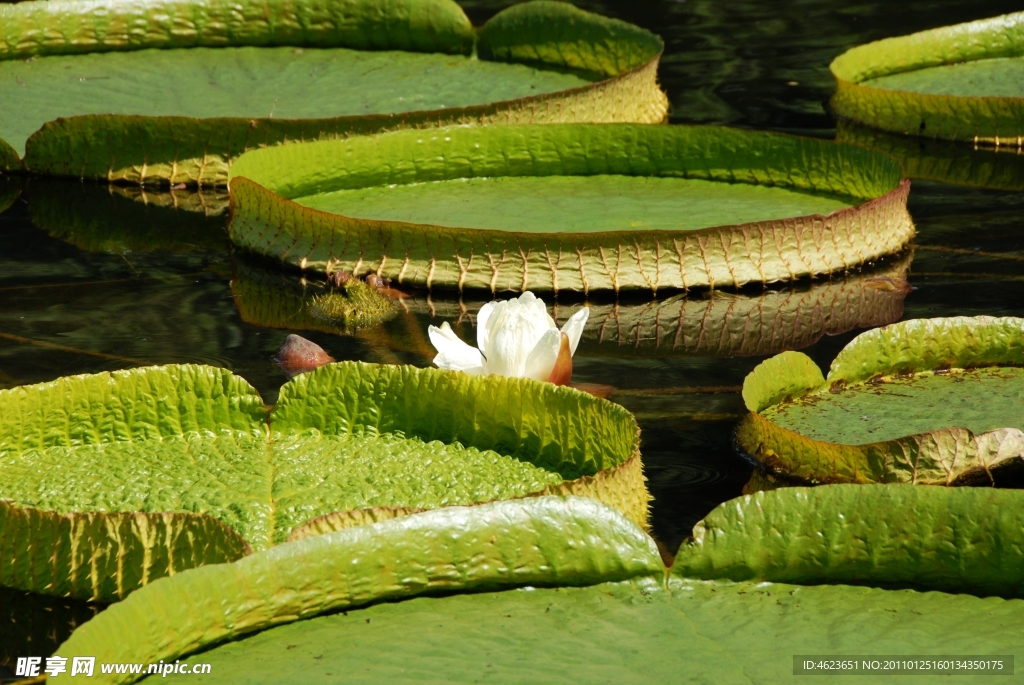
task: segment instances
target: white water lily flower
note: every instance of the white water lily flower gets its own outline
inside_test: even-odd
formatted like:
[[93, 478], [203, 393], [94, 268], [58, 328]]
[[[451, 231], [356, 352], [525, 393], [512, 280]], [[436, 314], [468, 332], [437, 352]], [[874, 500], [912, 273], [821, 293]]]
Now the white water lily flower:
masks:
[[513, 377], [523, 377], [563, 385], [567, 384], [572, 372], [571, 358], [577, 347], [589, 314], [589, 309], [585, 307], [574, 313], [560, 330], [547, 312], [544, 302], [531, 292], [525, 292], [517, 299], [487, 303], [480, 310], [477, 321], [477, 349], [459, 339], [446, 321], [439, 327], [430, 326], [428, 331], [431, 342], [438, 351], [433, 363], [443, 369], [463, 371], [472, 375], [489, 374]]

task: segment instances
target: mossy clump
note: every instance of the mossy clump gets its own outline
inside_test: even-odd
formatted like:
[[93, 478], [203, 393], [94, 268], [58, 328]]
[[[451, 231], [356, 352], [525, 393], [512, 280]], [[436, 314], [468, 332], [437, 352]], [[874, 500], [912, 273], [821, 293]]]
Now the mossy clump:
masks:
[[391, 300], [380, 292], [376, 282], [372, 283], [351, 276], [347, 278], [332, 278], [331, 283], [336, 286], [329, 291], [313, 297], [306, 306], [310, 314], [347, 331], [377, 324], [387, 320], [396, 314]]

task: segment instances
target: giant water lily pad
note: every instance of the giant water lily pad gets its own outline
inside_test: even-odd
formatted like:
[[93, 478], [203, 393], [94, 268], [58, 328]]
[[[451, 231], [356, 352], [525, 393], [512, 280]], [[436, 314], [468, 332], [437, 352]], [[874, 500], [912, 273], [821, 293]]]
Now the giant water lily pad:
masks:
[[989, 484], [1024, 468], [1024, 415], [1021, 411], [1024, 384], [1024, 318], [958, 317], [906, 321], [861, 334], [838, 354], [826, 379], [807, 355], [787, 351], [760, 364], [744, 381], [743, 396], [749, 412], [736, 432], [739, 446], [770, 470], [812, 482], [948, 484]]
[[[210, 683], [231, 683], [240, 675], [248, 682], [266, 684], [299, 680], [308, 683], [335, 683], [340, 672], [351, 683], [423, 683], [478, 682], [518, 684], [525, 680], [565, 685], [596, 683], [696, 682], [729, 685], [773, 685], [793, 678], [794, 654], [951, 654], [969, 650], [973, 653], [1010, 655], [1019, 644], [1018, 625], [1024, 614], [1024, 602], [909, 591], [892, 591], [846, 586], [816, 587], [782, 584], [708, 582], [670, 578], [664, 585], [647, 578], [580, 588], [528, 589], [498, 593], [457, 595], [441, 599], [418, 598], [290, 624], [207, 652], [189, 661], [211, 664]], [[941, 682], [975, 684], [978, 676], [951, 675]], [[189, 676], [168, 676], [171, 682], [188, 682]], [[152, 675], [146, 682], [164, 682]]]
[[[865, 587], [709, 580], [743, 568], [733, 558], [752, 560], [746, 578], [802, 568], [801, 582], [816, 584], [845, 579], [876, 584], [890, 567], [917, 568], [916, 589], [933, 589], [949, 578], [974, 576], [1016, 596], [1020, 587], [1020, 493], [905, 489], [897, 486], [844, 487], [765, 493], [724, 504], [709, 516], [668, 574], [651, 540], [617, 512], [594, 502], [576, 498], [539, 498], [439, 510], [286, 544], [235, 563], [195, 569], [147, 586], [82, 626], [55, 653], [63, 657], [90, 655], [103, 662], [170, 663], [200, 659], [213, 666], [206, 678], [218, 682], [241, 678], [254, 682], [333, 682], [341, 672], [352, 682], [462, 682], [485, 677], [490, 682], [521, 682], [524, 676], [547, 682], [672, 680], [681, 672], [711, 683], [774, 683], [792, 675], [793, 654], [944, 653], [1012, 654], [1018, 644], [1024, 602], [1013, 599]], [[941, 500], [956, 500], [950, 511], [977, 511], [977, 518], [946, 515]], [[100, 682], [129, 683], [140, 675], [104, 674]], [[961, 536], [973, 543], [949, 551], [948, 537]], [[806, 532], [822, 530], [821, 540]]]
[[[743, 356], [762, 355], [809, 346], [825, 335], [835, 335], [851, 329], [885, 325], [900, 319], [909, 287], [905, 280], [913, 254], [846, 277], [812, 282], [790, 289], [766, 290], [757, 294], [716, 291], [704, 294], [679, 294], [661, 300], [623, 301], [587, 301], [590, 314], [575, 355], [627, 357], [648, 354], [663, 356]], [[262, 268], [245, 260], [236, 260], [231, 287], [241, 320], [263, 327], [314, 331], [338, 334], [352, 332], [316, 314], [315, 301], [333, 290], [326, 283]], [[436, 298], [413, 290], [394, 304], [405, 325], [397, 325], [373, 336], [397, 350], [423, 353], [432, 359], [436, 352], [425, 336], [426, 325], [473, 323], [486, 298]], [[550, 310], [559, 326], [581, 305], [554, 305]]]
[[788, 488], [745, 496], [720, 506], [695, 527], [693, 537], [679, 549], [672, 571], [678, 575], [705, 579], [758, 580], [811, 584], [826, 582], [877, 585], [902, 585], [985, 596], [1024, 597], [1024, 548], [1020, 544], [1024, 529], [1024, 492], [987, 488], [913, 488], [896, 485], [836, 485], [811, 488]]
[[290, 3], [193, 3], [186, 0], [149, 0], [139, 3], [36, 0], [0, 6], [6, 41], [0, 48], [0, 78], [6, 101], [0, 119], [1, 168], [25, 167], [34, 172], [119, 181], [224, 184], [231, 159], [247, 149], [286, 142], [440, 124], [575, 121], [659, 122], [666, 116], [667, 100], [655, 81], [662, 43], [656, 36], [629, 24], [584, 12], [564, 3], [536, 2], [502, 11], [477, 32], [457, 4], [449, 0], [302, 0]]
[[875, 127], [897, 133], [1020, 148], [1024, 127], [1024, 11], [978, 21], [935, 29], [896, 38], [891, 38], [856, 47], [839, 56], [829, 65], [837, 83], [837, 91], [830, 104], [838, 115]]
[[299, 377], [284, 386], [278, 403], [270, 413], [253, 387], [224, 370], [191, 365], [156, 367], [70, 378], [0, 392], [0, 584], [38, 592], [107, 600], [122, 597], [150, 580], [201, 564], [225, 561], [296, 538], [425, 509], [543, 493], [577, 493], [604, 499], [645, 525], [648, 500], [637, 449], [638, 433], [633, 416], [618, 406], [572, 390], [529, 381], [342, 362]]
[[515, 290], [662, 290], [790, 280], [808, 275], [837, 272], [899, 250], [914, 233], [906, 207], [908, 184], [888, 157], [823, 141], [710, 127], [602, 125], [455, 127], [286, 146], [250, 152], [237, 161], [231, 172], [231, 240], [244, 248], [311, 271], [376, 272], [401, 284], [496, 291]]

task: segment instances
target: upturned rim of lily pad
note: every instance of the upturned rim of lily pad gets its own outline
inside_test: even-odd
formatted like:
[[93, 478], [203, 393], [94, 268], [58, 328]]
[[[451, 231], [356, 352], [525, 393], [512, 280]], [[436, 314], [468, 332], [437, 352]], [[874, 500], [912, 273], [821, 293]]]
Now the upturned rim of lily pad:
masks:
[[766, 470], [807, 483], [893, 483], [932, 485], [991, 485], [999, 468], [1014, 468], [1024, 453], [1024, 432], [1016, 428], [999, 428], [976, 434], [965, 428], [952, 426], [878, 442], [854, 445], [814, 439], [776, 424], [761, 415], [764, 410], [792, 400], [853, 387], [870, 388], [870, 383], [931, 372], [945, 373], [978, 368], [1024, 366], [1024, 318], [979, 316], [907, 320], [857, 335], [837, 356], [825, 378], [814, 361], [801, 352], [786, 351], [761, 363], [743, 380], [743, 399], [749, 412], [736, 429], [737, 446]]
[[1012, 598], [1024, 598], [1024, 547], [1024, 494], [1018, 490], [987, 488], [918, 488], [892, 484], [837, 484], [812, 487], [792, 487], [753, 493], [722, 503], [695, 525], [692, 536], [682, 544], [670, 572], [673, 576], [707, 579], [753, 580], [802, 584], [849, 584], [881, 587], [908, 586], [916, 589]]
[[990, 18], [928, 30], [909, 35], [885, 39], [854, 47], [834, 59], [829, 66], [838, 86], [830, 104], [838, 116], [899, 134], [971, 142], [979, 146], [1009, 146], [1020, 149], [1024, 140], [1024, 98], [1001, 96], [986, 97], [943, 95], [893, 90], [864, 85], [870, 79], [924, 68], [961, 63], [983, 59], [1024, 55], [1024, 11]]
[[[209, 565], [151, 583], [79, 627], [57, 651], [62, 657], [95, 656], [99, 662], [145, 662], [170, 661], [205, 648], [281, 624], [382, 601], [457, 591], [492, 591], [527, 586], [536, 587], [583, 586], [644, 576], [664, 577], [665, 568], [655, 543], [638, 525], [613, 508], [588, 498], [546, 496], [439, 509], [288, 542], [232, 563]], [[129, 683], [138, 679], [138, 674], [96, 674], [103, 683]]]
[[148, 0], [130, 5], [102, 0], [103, 13], [89, 0], [31, 0], [0, 6], [0, 21], [5, 27], [8, 42], [0, 44], [0, 60], [156, 48], [271, 46], [403, 50], [477, 56], [482, 59], [588, 72], [601, 78], [584, 86], [479, 105], [397, 113], [299, 119], [88, 114], [61, 118], [47, 123], [27, 140], [24, 160], [6, 141], [0, 140], [0, 169], [137, 184], [225, 185], [231, 161], [246, 150], [285, 143], [451, 124], [580, 121], [662, 122], [667, 117], [668, 99], [656, 82], [657, 66], [665, 45], [659, 36], [632, 24], [581, 10], [566, 2], [536, 0], [505, 8], [476, 30], [454, 0], [299, 0], [276, 7], [250, 0], [234, 5], [196, 4], [186, 0]]
[[[371, 273], [417, 287], [502, 292], [668, 291], [777, 282], [842, 271], [901, 250], [915, 233], [906, 205], [909, 183], [891, 157], [856, 147], [782, 134], [705, 126], [659, 126], [593, 123], [478, 127], [464, 126], [304, 143], [252, 151], [237, 159], [230, 173], [231, 212], [228, 235], [237, 246], [305, 271]], [[595, 232], [525, 232], [352, 217], [303, 206], [294, 199], [335, 190], [465, 178], [541, 176], [588, 176], [600, 174], [697, 179], [734, 184], [777, 186], [799, 191], [832, 193], [856, 199], [861, 203], [829, 213], [685, 230], [654, 229]]]
[[[715, 583], [709, 591], [743, 595], [753, 587], [792, 594], [801, 586], [832, 585], [839, 596], [853, 584], [875, 588], [905, 587], [987, 597], [985, 606], [1021, 596], [1021, 549], [1022, 493], [1002, 490], [837, 485], [763, 492], [722, 503], [697, 524], [669, 570], [652, 539], [619, 512], [596, 501], [575, 497], [544, 497], [447, 508], [287, 543], [232, 563], [207, 566], [154, 582], [80, 626], [57, 651], [62, 657], [94, 656], [103, 663], [170, 662], [289, 623], [386, 602], [400, 602], [417, 597], [468, 593], [579, 587], [629, 581], [644, 593], [687, 588], [701, 582]], [[128, 674], [96, 674], [106, 683], [130, 683], [138, 677]]]
[[[433, 369], [338, 361], [297, 377], [283, 386], [277, 406], [268, 409], [253, 387], [227, 370], [195, 365], [173, 365], [68, 377], [45, 383], [0, 391], [0, 451], [8, 456], [54, 448], [142, 441], [180, 435], [246, 437], [271, 444], [312, 433], [330, 436], [362, 431], [374, 435], [387, 433], [493, 451], [552, 470], [578, 475], [521, 496], [572, 495], [592, 497], [618, 509], [638, 525], [646, 528], [649, 502], [639, 450], [639, 429], [631, 413], [619, 406], [572, 389], [523, 379], [470, 375]], [[0, 584], [28, 591], [104, 601], [119, 599], [157, 578], [200, 565], [231, 561], [276, 543], [262, 527], [249, 539], [214, 515], [199, 509], [167, 511], [57, 511], [7, 499], [0, 487]], [[291, 527], [288, 541], [423, 511], [407, 506], [380, 506], [322, 514]]]

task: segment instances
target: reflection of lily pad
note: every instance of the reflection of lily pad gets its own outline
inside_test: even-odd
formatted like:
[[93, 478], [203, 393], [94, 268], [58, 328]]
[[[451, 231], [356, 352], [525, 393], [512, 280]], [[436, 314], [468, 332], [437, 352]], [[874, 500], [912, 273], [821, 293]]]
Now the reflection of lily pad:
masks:
[[313, 331], [337, 334], [349, 332], [332, 321], [315, 315], [309, 308], [315, 299], [329, 293], [331, 289], [323, 282], [314, 282], [275, 271], [268, 271], [252, 265], [242, 260], [236, 260], [231, 285], [232, 295], [241, 319], [247, 323], [266, 328]]
[[837, 124], [837, 142], [855, 145], [890, 155], [899, 162], [908, 178], [930, 180], [952, 184], [1006, 190], [1024, 190], [1024, 155], [1019, 154], [1016, 148], [1001, 147], [995, 150], [966, 143], [892, 134], [841, 120]]
[[930, 30], [903, 37], [891, 38], [853, 48], [835, 59], [830, 67], [838, 86], [831, 105], [840, 116], [896, 133], [1019, 148], [1024, 130], [1024, 11], [988, 19]]
[[351, 335], [359, 329], [389, 320], [404, 309], [404, 305], [394, 304], [362, 280], [352, 279], [339, 288], [274, 271], [269, 271], [250, 264], [245, 260], [236, 260], [231, 286], [234, 302], [243, 321], [261, 327], [324, 332], [334, 334]]
[[4, 212], [12, 205], [22, 192], [23, 180], [17, 176], [13, 177], [7, 174], [0, 174], [0, 213]]
[[1001, 474], [1019, 470], [1024, 452], [1024, 422], [1020, 413], [1024, 381], [1024, 319], [979, 317], [906, 321], [860, 335], [838, 355], [825, 379], [816, 365], [802, 353], [786, 352], [762, 363], [744, 381], [743, 397], [750, 412], [737, 430], [738, 445], [769, 469], [812, 482], [895, 483], [962, 485], [998, 482]]
[[25, 193], [33, 223], [53, 236], [71, 242], [86, 251], [127, 251], [171, 250], [180, 251], [199, 248], [222, 248], [226, 247], [225, 218], [228, 201], [227, 193], [211, 190], [157, 190], [52, 179], [34, 179], [27, 184]]
[[[0, 49], [0, 83], [4, 83], [5, 107], [0, 116], [0, 136], [25, 155], [25, 167], [34, 172], [118, 181], [225, 184], [230, 160], [247, 149], [281, 143], [442, 124], [574, 121], [661, 122], [668, 104], [655, 79], [661, 39], [633, 25], [593, 15], [563, 3], [536, 2], [502, 11], [476, 33], [462, 10], [451, 0], [352, 0], [325, 4], [310, 0], [267, 4], [248, 0], [232, 5], [200, 5], [184, 0], [150, 0], [140, 3], [35, 0], [0, 7], [7, 41]], [[20, 164], [0, 147], [0, 164]]]
[[[913, 254], [909, 254], [870, 270], [825, 281], [813, 281], [798, 288], [762, 291], [756, 294], [715, 291], [704, 296], [677, 295], [663, 300], [628, 302], [586, 302], [591, 311], [576, 354], [586, 356], [685, 355], [740, 356], [762, 355], [809, 346], [825, 335], [835, 335], [854, 328], [886, 325], [901, 318], [908, 289], [905, 279]], [[310, 314], [309, 306], [326, 288], [313, 280], [262, 269], [237, 261], [231, 288], [242, 320], [265, 327], [338, 333], [343, 332]], [[422, 318], [417, 333], [409, 334], [403, 329], [388, 330], [389, 346], [406, 351], [423, 351], [425, 325], [445, 320], [453, 324], [474, 318], [486, 299], [446, 299], [413, 292], [396, 304], [396, 309]], [[579, 305], [555, 305], [551, 312], [559, 326]]]
[[[910, 289], [905, 279], [913, 253], [909, 253], [902, 258], [873, 270], [825, 281], [815, 281], [793, 289], [766, 290], [755, 294], [714, 291], [703, 297], [680, 295], [664, 300], [645, 303], [588, 303], [591, 314], [577, 353], [591, 356], [632, 356], [646, 354], [726, 357], [773, 354], [785, 349], [798, 349], [812, 345], [824, 335], [836, 335], [852, 329], [884, 325], [900, 319], [903, 312], [903, 301]], [[562, 322], [558, 311], [555, 320]]]
[[0, 587], [0, 665], [9, 666], [16, 665], [18, 657], [27, 654], [50, 654], [55, 647], [67, 639], [75, 628], [94, 617], [105, 606], [72, 599], [41, 595]]
[[0, 583], [33, 591], [107, 600], [122, 597], [146, 582], [192, 566], [238, 558], [250, 547], [257, 550], [310, 533], [302, 528], [315, 519], [314, 532], [357, 524], [373, 516], [324, 517], [328, 514], [379, 507], [425, 509], [543, 493], [585, 494], [609, 502], [645, 525], [648, 499], [639, 462], [636, 421], [622, 408], [569, 389], [495, 377], [475, 378], [432, 370], [345, 363], [328, 366], [285, 384], [272, 414], [249, 384], [225, 371], [201, 366], [168, 366], [69, 378], [0, 392], [0, 517], [5, 531]]
[[234, 243], [258, 253], [313, 271], [374, 271], [401, 284], [489, 290], [657, 290], [778, 281], [843, 270], [900, 249], [914, 233], [905, 204], [909, 186], [889, 157], [824, 141], [709, 127], [551, 125], [545, 126], [448, 128], [429, 132], [412, 131], [251, 151], [237, 161], [231, 172], [232, 216], [228, 231]]
[[[776, 683], [793, 675], [791, 654], [779, 655], [780, 644], [814, 654], [957, 652], [1012, 653], [1018, 643], [1024, 603], [998, 598], [858, 587], [694, 580], [683, 575], [728, 558], [706, 540], [713, 533], [735, 549], [762, 525], [758, 506], [793, 530], [829, 515], [828, 504], [859, 505], [886, 523], [902, 515], [903, 527], [914, 527], [903, 509], [868, 510], [871, 488], [831, 488], [842, 499], [829, 502], [824, 489], [812, 490], [810, 506], [792, 506], [798, 492], [773, 493], [723, 505], [707, 522], [722, 527], [691, 547], [668, 575], [651, 540], [613, 511], [582, 499], [543, 498], [437, 511], [287, 544], [236, 563], [199, 568], [142, 589], [81, 627], [56, 652], [62, 656], [90, 655], [107, 662], [174, 663], [201, 649], [203, 663], [211, 663], [210, 682], [329, 682], [339, 671], [355, 682], [523, 682], [523, 678], [545, 682], [673, 682], [684, 670], [689, 679], [719, 683]], [[935, 587], [933, 571], [968, 558], [980, 567], [995, 541], [952, 553], [942, 548], [944, 518], [936, 506], [935, 516], [913, 530], [923, 551], [919, 589]], [[875, 567], [861, 549], [844, 548], [835, 565], [858, 558], [866, 569], [904, 562], [892, 546]], [[828, 521], [827, 538], [852, 534], [864, 521], [846, 525]], [[1019, 538], [1011, 516], [990, 531]], [[905, 498], [897, 504], [913, 504], [899, 488], [879, 487], [876, 494]], [[748, 523], [723, 511], [736, 504], [751, 516]], [[136, 677], [110, 674], [99, 682], [128, 683]], [[888, 540], [884, 524], [871, 530], [872, 539]], [[819, 565], [815, 582], [827, 582], [828, 566]], [[964, 524], [964, 530], [986, 528], [989, 519]], [[1011, 562], [1015, 550], [1002, 550], [998, 562]], [[773, 537], [765, 541], [779, 551], [786, 545]], [[898, 542], [915, 550], [914, 538]], [[985, 579], [995, 577], [993, 560]], [[1019, 493], [996, 493], [1005, 500]]]
[[0, 172], [20, 170], [22, 166], [20, 158], [17, 151], [13, 148], [5, 141], [0, 138]]

